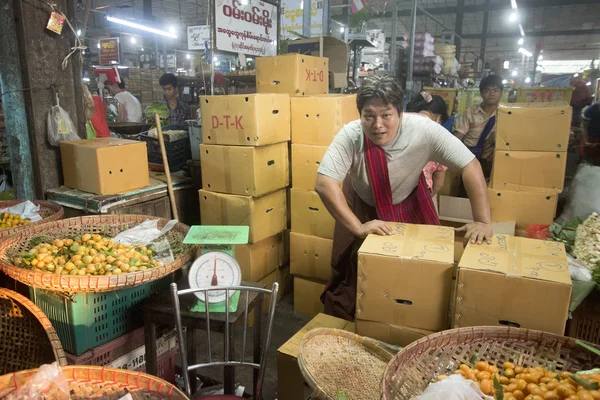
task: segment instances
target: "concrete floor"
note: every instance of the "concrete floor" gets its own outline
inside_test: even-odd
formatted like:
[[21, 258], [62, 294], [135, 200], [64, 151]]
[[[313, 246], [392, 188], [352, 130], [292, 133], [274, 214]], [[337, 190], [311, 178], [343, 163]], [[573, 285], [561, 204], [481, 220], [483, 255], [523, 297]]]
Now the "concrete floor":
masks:
[[[269, 348], [267, 366], [263, 389], [263, 396], [265, 400], [277, 399], [277, 376], [276, 353], [278, 348], [288, 340], [307, 323], [312, 319], [306, 316], [295, 314], [293, 310], [293, 292], [283, 297], [277, 305], [272, 334], [271, 344]], [[252, 393], [252, 369], [241, 367], [236, 369], [236, 382], [245, 387], [246, 393]], [[196, 337], [196, 345], [198, 350], [197, 357], [197, 362], [203, 362], [207, 356], [206, 335], [198, 333]], [[213, 352], [213, 359], [218, 356], [223, 357], [223, 335], [214, 333], [211, 337]], [[209, 370], [201, 370], [200, 375], [218, 382], [223, 382], [223, 367], [216, 367]], [[243, 331], [240, 325], [235, 333], [236, 337], [236, 351], [241, 351], [241, 347]], [[249, 340], [247, 344], [246, 354], [252, 355], [252, 329], [248, 329], [247, 333]], [[236, 353], [234, 359], [239, 360], [240, 354]], [[266, 325], [266, 319], [262, 324]]]

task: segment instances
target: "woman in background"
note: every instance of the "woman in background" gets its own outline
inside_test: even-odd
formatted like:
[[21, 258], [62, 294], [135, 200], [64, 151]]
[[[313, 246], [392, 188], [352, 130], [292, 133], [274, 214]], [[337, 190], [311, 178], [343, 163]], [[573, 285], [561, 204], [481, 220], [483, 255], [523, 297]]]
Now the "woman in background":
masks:
[[[417, 113], [432, 120], [442, 126], [448, 119], [448, 111], [446, 102], [439, 96], [435, 95], [433, 96], [426, 92], [422, 92], [406, 105], [406, 111], [412, 113]], [[444, 184], [447, 167], [433, 161], [429, 161], [423, 170], [428, 188], [433, 199], [435, 197]]]

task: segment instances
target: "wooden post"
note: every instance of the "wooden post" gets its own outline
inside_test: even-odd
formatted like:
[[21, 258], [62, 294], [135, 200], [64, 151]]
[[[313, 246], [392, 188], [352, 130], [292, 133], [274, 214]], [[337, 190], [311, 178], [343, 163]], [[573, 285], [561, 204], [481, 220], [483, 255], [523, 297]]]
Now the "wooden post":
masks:
[[174, 192], [172, 184], [169, 165], [165, 147], [164, 140], [160, 118], [158, 114], [155, 114], [155, 120], [162, 157], [166, 177], [167, 181], [167, 187], [170, 200], [173, 218], [179, 220], [177, 206], [175, 199]]

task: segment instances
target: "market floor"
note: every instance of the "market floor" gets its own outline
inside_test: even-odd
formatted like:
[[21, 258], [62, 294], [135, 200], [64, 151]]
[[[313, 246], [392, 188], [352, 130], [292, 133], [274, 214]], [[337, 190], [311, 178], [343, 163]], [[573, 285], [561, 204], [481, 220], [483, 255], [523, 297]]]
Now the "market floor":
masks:
[[[312, 318], [306, 316], [295, 314], [293, 310], [293, 292], [283, 297], [277, 305], [272, 334], [271, 344], [269, 350], [263, 392], [264, 399], [268, 400], [277, 399], [277, 376], [276, 353], [278, 348], [288, 340]], [[250, 368], [236, 368], [236, 382], [245, 387], [247, 393], [252, 393], [252, 373]], [[199, 331], [196, 335], [197, 357], [199, 363], [207, 358], [206, 335], [203, 331]], [[210, 369], [201, 370], [200, 375], [219, 382], [223, 382], [223, 367], [218, 367]], [[213, 354], [223, 356], [223, 335], [214, 333], [211, 337]], [[235, 333], [237, 346], [236, 350], [240, 352], [243, 332], [239, 327]], [[248, 329], [247, 354], [252, 354], [252, 330]], [[237, 359], [240, 353], [236, 353]]]

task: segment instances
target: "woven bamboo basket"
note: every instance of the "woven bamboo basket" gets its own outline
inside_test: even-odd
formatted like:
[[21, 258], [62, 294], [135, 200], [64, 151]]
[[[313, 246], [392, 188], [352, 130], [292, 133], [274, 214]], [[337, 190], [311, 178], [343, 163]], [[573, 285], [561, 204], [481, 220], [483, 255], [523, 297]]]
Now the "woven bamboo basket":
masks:
[[[48, 239], [73, 237], [87, 233], [112, 237], [149, 219], [158, 219], [154, 217], [138, 215], [117, 215], [87, 216], [65, 219], [26, 228], [0, 241], [0, 268], [9, 276], [30, 286], [49, 290], [73, 293], [80, 292], [95, 292], [112, 291], [147, 283], [160, 278], [182, 267], [191, 261], [195, 253], [195, 247], [181, 244], [189, 229], [186, 225], [178, 223], [166, 235], [172, 247], [176, 247], [174, 254], [176, 260], [161, 267], [151, 269], [144, 271], [107, 276], [81, 276], [61, 275], [30, 269], [21, 268], [14, 265], [11, 260], [21, 252], [29, 250], [31, 239], [38, 237], [47, 237]], [[158, 228], [160, 229], [169, 221], [165, 219], [159, 219]]]
[[[42, 218], [42, 220], [23, 226], [16, 227], [0, 230], [0, 239], [11, 235], [25, 228], [62, 219], [64, 215], [64, 210], [59, 204], [48, 201], [35, 201], [31, 201], [36, 205], [40, 205], [40, 209], [39, 213]], [[0, 209], [3, 209], [14, 206], [24, 201], [22, 200], [10, 200], [8, 201], [0, 201]]]
[[298, 362], [301, 371], [307, 383], [314, 391], [314, 396], [319, 399], [336, 400], [338, 392], [342, 392], [348, 399], [377, 400], [381, 399], [381, 379], [386, 366], [392, 358], [393, 355], [371, 339], [357, 335], [347, 331], [327, 328], [317, 328], [306, 333], [299, 347]]
[[387, 366], [382, 382], [383, 400], [408, 400], [421, 393], [438, 375], [451, 374], [463, 363], [470, 364], [473, 356], [477, 355], [477, 359], [489, 362], [501, 368], [503, 363], [507, 361], [526, 367], [546, 366], [553, 365], [556, 370], [580, 371], [600, 367], [600, 359], [591, 352], [576, 344], [575, 339], [544, 332], [524, 329], [496, 327], [476, 327], [449, 330], [430, 335], [412, 343], [399, 352]]
[[[139, 399], [152, 400], [190, 400], [184, 394], [173, 385], [161, 379], [145, 373], [121, 369], [92, 366], [63, 366], [61, 368], [68, 381], [71, 398], [90, 398], [117, 399], [129, 392], [135, 400]], [[31, 369], [1, 376], [0, 377], [0, 398], [6, 396], [25, 384], [37, 371], [37, 369]]]
[[0, 375], [36, 367], [42, 364], [56, 361], [60, 365], [66, 365], [67, 363], [61, 343], [51, 323], [41, 309], [28, 299], [21, 295], [8, 289], [0, 288]]

